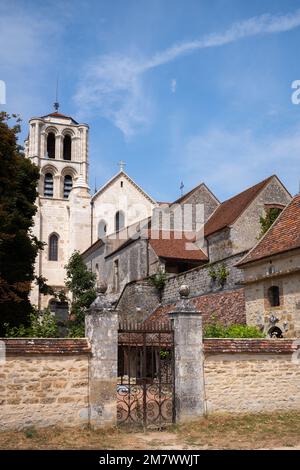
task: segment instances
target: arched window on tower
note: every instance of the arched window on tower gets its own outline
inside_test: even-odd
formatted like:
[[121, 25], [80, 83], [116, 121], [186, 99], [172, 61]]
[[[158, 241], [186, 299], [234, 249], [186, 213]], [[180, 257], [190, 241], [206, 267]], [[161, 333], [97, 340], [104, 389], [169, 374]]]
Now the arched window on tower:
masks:
[[44, 179], [44, 196], [47, 197], [53, 197], [53, 175], [50, 173], [46, 173]]
[[56, 234], [52, 234], [49, 238], [49, 255], [48, 257], [50, 261], [57, 261], [58, 259], [58, 237]]
[[55, 134], [52, 132], [50, 132], [47, 137], [47, 154], [48, 158], [55, 158]]
[[67, 174], [64, 178], [63, 196], [66, 200], [67, 199], [72, 188], [73, 184], [72, 176], [68, 175]]
[[103, 220], [101, 220], [98, 225], [98, 238], [101, 239], [105, 237], [106, 235], [107, 229], [107, 225], [105, 221]]
[[71, 136], [67, 134], [68, 135], [65, 135], [63, 142], [63, 159], [66, 160], [71, 160], [71, 151], [72, 145], [71, 140]]
[[122, 211], [117, 211], [115, 217], [115, 232], [117, 232], [124, 228], [125, 224], [125, 219], [124, 212]]

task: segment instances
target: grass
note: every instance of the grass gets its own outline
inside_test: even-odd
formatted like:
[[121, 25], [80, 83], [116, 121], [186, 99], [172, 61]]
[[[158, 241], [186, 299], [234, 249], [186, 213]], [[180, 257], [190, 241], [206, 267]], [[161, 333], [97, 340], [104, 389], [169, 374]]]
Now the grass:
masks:
[[112, 428], [94, 431], [90, 429], [68, 428], [51, 428], [37, 429], [33, 427], [20, 431], [0, 432], [0, 449], [121, 449], [239, 449], [249, 449], [264, 448], [268, 449], [285, 447], [290, 448], [296, 446], [300, 449], [300, 412], [279, 412], [275, 413], [253, 414], [215, 414], [188, 424], [175, 425], [164, 431], [135, 432], [124, 429]]

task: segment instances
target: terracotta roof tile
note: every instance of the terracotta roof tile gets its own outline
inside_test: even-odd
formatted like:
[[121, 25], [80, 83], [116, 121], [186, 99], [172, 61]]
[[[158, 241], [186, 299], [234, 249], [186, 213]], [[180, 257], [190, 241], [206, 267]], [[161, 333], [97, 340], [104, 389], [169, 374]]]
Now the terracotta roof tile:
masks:
[[300, 248], [300, 195], [297, 195], [283, 211], [263, 237], [237, 265], [241, 265], [280, 253], [298, 248]]
[[206, 237], [222, 229], [231, 225], [241, 214], [247, 207], [255, 198], [259, 193], [270, 181], [274, 176], [272, 176], [251, 187], [237, 195], [223, 202], [214, 212], [205, 224], [204, 231]]
[[53, 355], [68, 355], [89, 354], [91, 351], [89, 343], [86, 338], [71, 339], [61, 338], [1, 338], [5, 345], [5, 353], [8, 355], [46, 355], [44, 354]]
[[[202, 261], [208, 261], [208, 259], [204, 252], [199, 248], [194, 245], [196, 239], [195, 235], [191, 235], [191, 238], [187, 237], [182, 233], [170, 231], [171, 232], [164, 231], [160, 231], [151, 233], [149, 243], [152, 248], [158, 257], [169, 259], [185, 260]], [[182, 238], [176, 238], [176, 236], [180, 237]]]

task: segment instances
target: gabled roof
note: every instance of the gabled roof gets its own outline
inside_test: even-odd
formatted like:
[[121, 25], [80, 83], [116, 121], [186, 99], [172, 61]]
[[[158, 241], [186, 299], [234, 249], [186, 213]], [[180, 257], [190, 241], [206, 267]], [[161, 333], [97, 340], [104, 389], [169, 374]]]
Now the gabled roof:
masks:
[[92, 196], [92, 200], [96, 199], [96, 198], [110, 186], [118, 179], [122, 177], [128, 180], [139, 192], [143, 194], [145, 198], [149, 200], [151, 203], [156, 205], [156, 201], [150, 196], [136, 183], [123, 171], [121, 170], [106, 183]]
[[217, 198], [212, 192], [206, 185], [205, 183], [201, 182], [201, 183], [185, 194], [183, 195], [172, 203], [173, 204], [180, 204], [190, 197], [193, 194], [199, 189], [202, 187], [206, 189], [214, 198], [219, 204], [220, 202]]
[[[151, 234], [149, 230], [150, 237], [149, 238], [149, 244], [158, 257], [168, 259], [194, 261], [208, 261], [208, 259], [204, 252], [193, 243], [197, 240], [195, 234], [191, 234], [191, 237], [186, 237], [184, 233], [179, 233], [172, 231], [165, 232], [165, 236], [169, 238], [164, 238], [164, 231], [155, 232]], [[176, 236], [180, 237], [182, 238], [176, 238]]]
[[55, 112], [42, 116], [41, 117], [41, 118], [52, 117], [56, 117], [60, 119], [69, 119], [73, 121], [73, 123], [78, 124], [78, 122], [74, 120], [71, 116], [67, 116], [61, 113], [57, 112]]
[[282, 212], [267, 232], [239, 263], [237, 265], [241, 266], [267, 257], [295, 249], [300, 248], [300, 195], [297, 195]]
[[272, 176], [249, 188], [235, 196], [223, 202], [213, 213], [206, 223], [204, 229], [204, 233], [206, 237], [233, 224], [236, 220], [265, 187], [271, 180], [273, 177], [277, 178], [274, 174]]
[[146, 239], [148, 236], [149, 244], [157, 256], [161, 258], [185, 261], [208, 261], [208, 259], [204, 252], [198, 247], [192, 245], [196, 240], [195, 234], [191, 234], [191, 237], [185, 237], [183, 233], [181, 238], [176, 239], [182, 234], [172, 231], [152, 231], [147, 229], [143, 230], [143, 234], [126, 240], [121, 245], [106, 256], [105, 258], [108, 258], [130, 245], [141, 238]]

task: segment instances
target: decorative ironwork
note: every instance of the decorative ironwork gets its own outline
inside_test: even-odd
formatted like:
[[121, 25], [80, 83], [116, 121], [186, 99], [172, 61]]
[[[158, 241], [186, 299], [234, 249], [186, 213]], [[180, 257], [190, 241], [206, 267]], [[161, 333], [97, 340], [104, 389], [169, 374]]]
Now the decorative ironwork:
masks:
[[146, 327], [142, 324], [133, 325], [126, 323], [119, 326], [118, 347], [118, 372], [117, 401], [117, 421], [119, 425], [125, 425], [160, 428], [175, 421], [174, 407], [174, 359], [173, 330], [170, 323], [156, 325], [152, 324]]

